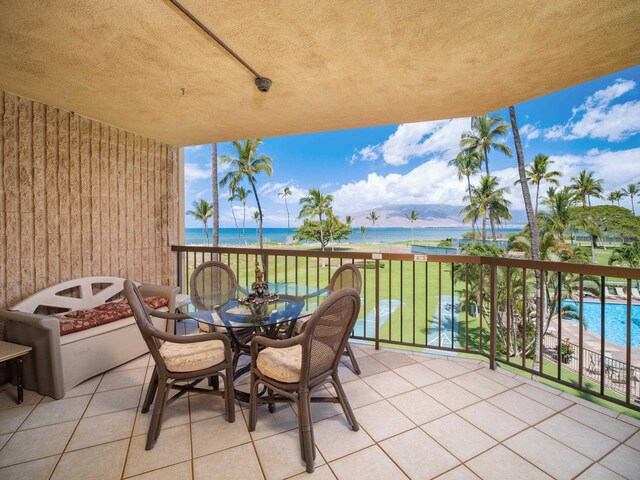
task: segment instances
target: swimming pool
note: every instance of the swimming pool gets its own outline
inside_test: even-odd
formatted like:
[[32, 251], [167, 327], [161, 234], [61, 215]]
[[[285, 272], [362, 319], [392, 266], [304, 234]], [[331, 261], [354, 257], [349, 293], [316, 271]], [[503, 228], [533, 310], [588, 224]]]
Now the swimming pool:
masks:
[[[626, 346], [626, 326], [627, 308], [626, 304], [611, 304], [607, 303], [605, 306], [605, 339], [617, 345]], [[599, 302], [583, 302], [583, 315], [585, 327], [596, 334], [601, 335], [601, 306]], [[632, 305], [631, 310], [631, 346], [640, 346], [640, 305]], [[563, 301], [563, 305], [567, 305], [575, 307], [577, 312], [579, 308], [579, 302], [571, 301]], [[568, 319], [563, 319], [573, 321], [578, 324], [578, 320]]]

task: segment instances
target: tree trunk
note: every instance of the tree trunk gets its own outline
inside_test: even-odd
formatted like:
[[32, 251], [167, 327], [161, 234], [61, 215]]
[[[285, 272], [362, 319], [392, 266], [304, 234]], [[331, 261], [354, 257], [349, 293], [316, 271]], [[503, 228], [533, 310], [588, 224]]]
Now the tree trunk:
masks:
[[214, 248], [219, 246], [219, 202], [218, 181], [217, 148], [217, 143], [212, 143], [212, 157], [211, 161], [212, 179], [212, 226], [213, 230], [212, 237], [212, 245]]
[[284, 197], [286, 210], [287, 212], [287, 242], [289, 241], [290, 233], [290, 216], [288, 208], [287, 198], [286, 195]]
[[242, 239], [239, 227], [233, 206], [233, 202], [230, 201], [232, 215], [233, 217], [235, 226], [239, 241], [240, 243], [242, 240]]
[[254, 182], [252, 178], [249, 178], [252, 188], [258, 209], [259, 215], [258, 229], [259, 233], [259, 248], [263, 250], [263, 215], [260, 202], [258, 196]]
[[[475, 243], [476, 237], [476, 220], [472, 218], [472, 239]], [[471, 202], [471, 189], [470, 176], [467, 176], [468, 188], [469, 201]]]
[[[518, 165], [518, 170], [525, 208], [528, 220], [531, 239], [531, 249], [532, 259], [536, 261], [540, 260], [540, 248], [539, 233], [537, 224], [537, 220], [532, 207], [531, 197], [526, 178], [525, 165], [525, 161], [520, 137], [517, 122], [516, 114], [514, 106], [509, 106], [510, 119], [516, 152]], [[543, 298], [542, 281], [539, 269], [534, 269], [536, 281], [536, 322], [534, 346], [534, 371], [536, 367], [536, 364], [542, 360], [538, 356], [539, 349], [538, 346], [542, 340], [539, 334], [539, 322], [541, 321], [544, 304]], [[526, 332], [526, 319], [523, 319], [524, 323], [523, 326]]]
[[539, 202], [539, 195], [540, 183], [539, 181], [536, 185], [536, 197], [534, 214], [537, 220], [537, 214]]
[[486, 243], [486, 214], [483, 215], [482, 234], [482, 239], [483, 243]]
[[631, 201], [632, 211], [632, 213], [635, 217], [635, 213], [634, 200], [633, 195], [630, 195]]
[[490, 226], [491, 228], [493, 241], [495, 242], [497, 241], [497, 237], [495, 227], [494, 220], [492, 216], [491, 215], [489, 216], [490, 222]]
[[323, 231], [322, 214], [319, 214], [319, 218], [320, 236], [321, 250], [324, 251], [324, 238]]
[[487, 176], [489, 176], [490, 175], [488, 163], [488, 153], [486, 145], [484, 148], [484, 153], [485, 167]]
[[246, 222], [246, 202], [243, 202], [243, 215], [242, 228], [244, 243], [245, 246], [247, 246], [246, 233], [246, 226], [245, 228]]

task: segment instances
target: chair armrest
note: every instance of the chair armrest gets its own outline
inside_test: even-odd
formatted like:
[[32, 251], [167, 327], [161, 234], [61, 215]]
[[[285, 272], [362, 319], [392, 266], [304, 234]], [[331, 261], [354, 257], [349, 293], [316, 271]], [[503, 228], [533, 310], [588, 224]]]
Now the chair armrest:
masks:
[[160, 318], [170, 320], [187, 320], [193, 318], [188, 315], [183, 313], [173, 313], [172, 311], [164, 312], [159, 310], [155, 310], [150, 308], [145, 304], [145, 309], [149, 315]]
[[260, 346], [272, 348], [286, 348], [301, 344], [301, 335], [287, 339], [272, 339], [267, 337], [261, 336], [256, 336], [252, 338], [251, 343], [251, 352], [252, 362], [253, 362], [258, 353]]
[[225, 348], [230, 348], [230, 342], [228, 337], [224, 333], [218, 332], [204, 333], [193, 335], [175, 335], [164, 332], [157, 330], [159, 331], [154, 331], [153, 336], [158, 339], [172, 343], [178, 343], [182, 344], [191, 343], [195, 343], [213, 340], [220, 340], [225, 344]]

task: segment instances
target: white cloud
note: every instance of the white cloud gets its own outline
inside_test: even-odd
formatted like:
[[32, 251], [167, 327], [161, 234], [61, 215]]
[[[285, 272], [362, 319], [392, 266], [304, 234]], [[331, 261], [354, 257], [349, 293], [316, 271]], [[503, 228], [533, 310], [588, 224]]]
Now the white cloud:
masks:
[[185, 147], [185, 153], [189, 153], [201, 151], [205, 146], [206, 145], [194, 145], [196, 146], [191, 146]]
[[540, 137], [542, 133], [540, 129], [535, 126], [531, 124], [525, 124], [519, 129], [519, 133], [528, 141], [533, 140]]
[[184, 178], [187, 183], [199, 180], [207, 179], [211, 179], [211, 172], [210, 168], [205, 168], [196, 163], [189, 163], [185, 162], [184, 169]]
[[635, 88], [637, 84], [631, 80], [617, 79], [614, 84], [596, 92], [592, 95], [586, 98], [583, 104], [573, 110], [572, 116], [565, 125], [555, 125], [546, 130], [544, 135], [547, 140], [571, 140], [583, 138], [605, 139], [610, 142], [622, 141], [640, 132], [640, 101], [629, 101], [624, 103], [612, 104], [612, 102]]
[[285, 202], [283, 198], [279, 195], [287, 185], [293, 194], [287, 197], [287, 203], [290, 205], [297, 204], [301, 198], [307, 195], [309, 191], [298, 187], [293, 184], [293, 180], [289, 182], [283, 182], [273, 183], [269, 182], [259, 187], [258, 191], [259, 195], [264, 195], [276, 203], [284, 204]]

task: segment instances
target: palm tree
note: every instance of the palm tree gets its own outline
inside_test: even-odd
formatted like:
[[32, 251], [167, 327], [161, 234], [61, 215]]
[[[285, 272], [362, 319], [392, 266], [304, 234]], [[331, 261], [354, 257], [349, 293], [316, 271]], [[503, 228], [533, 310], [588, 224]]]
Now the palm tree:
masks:
[[610, 201], [612, 206], [614, 205], [614, 203], [617, 199], [616, 191], [613, 191], [609, 193], [606, 198], [607, 201]]
[[367, 243], [366, 238], [366, 228], [363, 224], [360, 228], [360, 232], [362, 236], [365, 243], [365, 244]]
[[270, 177], [272, 173], [272, 159], [265, 155], [257, 155], [257, 150], [262, 143], [262, 139], [250, 139], [243, 141], [235, 141], [231, 143], [237, 153], [237, 157], [226, 155], [220, 158], [221, 163], [231, 166], [231, 170], [224, 175], [220, 182], [221, 187], [229, 185], [232, 190], [239, 186], [244, 179], [248, 180], [251, 186], [256, 202], [260, 219], [259, 224], [259, 238], [260, 248], [263, 249], [263, 237], [262, 232], [263, 218], [263, 214], [256, 187], [256, 176], [260, 173], [264, 173]]
[[[562, 174], [558, 171], [549, 171], [550, 165], [555, 162], [551, 161], [548, 155], [539, 154], [534, 157], [533, 163], [529, 165], [525, 171], [528, 184], [536, 185], [535, 203], [534, 214], [537, 215], [538, 211], [540, 185], [543, 181], [555, 185], [559, 185], [560, 183], [558, 179]], [[520, 178], [515, 183], [516, 185], [520, 183]]]
[[632, 243], [625, 243], [614, 249], [608, 261], [609, 265], [615, 265], [613, 264], [624, 265], [636, 268], [640, 267], [640, 241], [635, 241]]
[[507, 218], [509, 201], [503, 198], [508, 191], [508, 187], [499, 187], [499, 182], [496, 176], [483, 175], [480, 179], [480, 185], [472, 187], [470, 196], [465, 196], [464, 200], [470, 202], [468, 206], [464, 207], [460, 212], [466, 214], [465, 219], [470, 218], [478, 218], [482, 217], [482, 239], [486, 244], [486, 222], [488, 216], [492, 225], [492, 233], [495, 241], [496, 236], [495, 233], [494, 221], [499, 220], [501, 218]]
[[312, 218], [317, 216], [319, 220], [320, 233], [321, 249], [324, 250], [323, 216], [330, 211], [333, 200], [332, 195], [323, 195], [319, 189], [311, 189], [308, 196], [301, 198], [299, 202], [302, 207], [298, 216], [298, 219], [305, 218]]
[[405, 216], [411, 223], [411, 241], [412, 245], [414, 241], [413, 239], [414, 237], [413, 233], [414, 223], [419, 217], [419, 214], [415, 210], [411, 210], [410, 214], [406, 214]]
[[563, 239], [564, 231], [572, 225], [572, 220], [570, 210], [574, 203], [574, 197], [570, 190], [566, 187], [558, 190], [553, 187], [549, 187], [547, 194], [547, 198], [542, 202], [550, 211], [540, 213], [540, 220], [545, 229], [555, 234], [559, 239]]
[[618, 206], [620, 206], [620, 201], [624, 196], [624, 194], [622, 190], [616, 190], [611, 193], [615, 195], [615, 201], [616, 201]]
[[591, 207], [591, 196], [598, 198], [603, 194], [602, 180], [594, 178], [594, 172], [592, 171], [588, 172], [582, 169], [577, 177], [572, 177], [570, 186], [571, 190], [575, 192], [576, 196], [581, 199], [582, 205], [585, 209], [587, 205]]
[[471, 130], [464, 132], [460, 141], [460, 146], [465, 150], [477, 152], [481, 159], [485, 163], [486, 175], [490, 175], [488, 154], [493, 148], [502, 151], [507, 157], [511, 158], [512, 154], [511, 149], [506, 145], [497, 141], [497, 138], [507, 134], [509, 127], [502, 117], [498, 115], [489, 116], [485, 115], [471, 118]]
[[233, 201], [236, 200], [235, 192], [231, 191], [228, 200], [230, 204], [231, 208], [231, 212], [233, 217], [235, 226], [239, 241], [243, 240], [242, 239], [239, 227], [235, 213], [234, 208]]
[[632, 212], [635, 217], [634, 196], [640, 195], [640, 183], [632, 183], [627, 186], [627, 188], [622, 188], [621, 192], [623, 196], [629, 196], [631, 201]]
[[219, 247], [219, 203], [218, 180], [218, 166], [217, 143], [212, 143], [212, 157], [211, 161], [212, 179], [212, 225], [213, 229], [212, 234], [212, 247]]
[[284, 199], [287, 213], [287, 239], [289, 238], [290, 234], [290, 217], [287, 200], [287, 197], [292, 195], [292, 190], [287, 185], [278, 195]]
[[243, 207], [243, 212], [242, 229], [244, 242], [245, 246], [247, 245], [245, 223], [246, 225], [246, 208], [248, 196], [251, 192], [251, 190], [248, 190], [242, 186], [237, 186], [234, 190], [234, 199], [242, 203]]
[[[458, 179], [461, 180], [466, 176], [468, 189], [468, 195], [471, 196], [471, 186], [470, 177], [478, 172], [481, 166], [481, 155], [476, 151], [463, 150], [453, 159], [447, 163], [451, 166], [455, 166], [457, 170]], [[476, 234], [475, 222], [472, 222], [472, 237], [475, 242]]]
[[371, 212], [366, 218], [366, 219], [371, 221], [373, 225], [373, 228], [375, 228], [375, 223], [380, 217], [375, 211], [371, 211]]
[[212, 204], [205, 199], [201, 199], [193, 201], [192, 205], [193, 209], [186, 212], [189, 215], [193, 216], [197, 220], [203, 222], [203, 231], [205, 235], [206, 243], [209, 244], [208, 225], [208, 221], [212, 214]]

